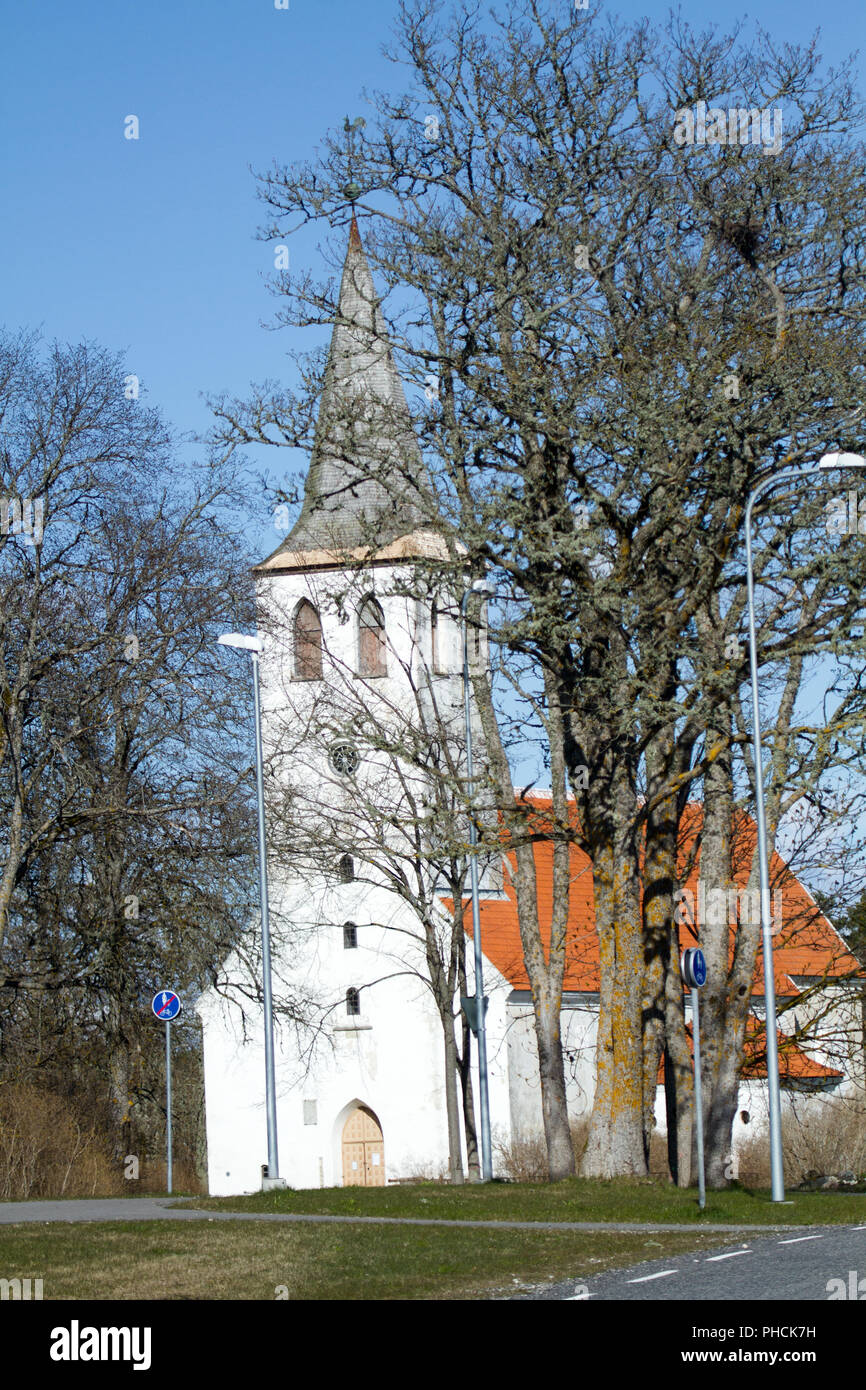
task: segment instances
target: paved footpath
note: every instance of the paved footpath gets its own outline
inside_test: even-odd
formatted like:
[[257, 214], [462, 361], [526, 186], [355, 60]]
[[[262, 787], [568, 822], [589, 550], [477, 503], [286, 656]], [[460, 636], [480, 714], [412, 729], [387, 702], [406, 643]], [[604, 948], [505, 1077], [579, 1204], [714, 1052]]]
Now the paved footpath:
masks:
[[747, 1231], [754, 1236], [803, 1228], [784, 1225], [753, 1227], [708, 1223], [693, 1226], [674, 1223], [561, 1222], [451, 1219], [336, 1215], [295, 1213], [261, 1213], [213, 1211], [178, 1206], [169, 1197], [51, 1200], [18, 1202], [0, 1202], [0, 1224], [150, 1220], [159, 1219], [192, 1220], [228, 1220], [286, 1222], [417, 1225], [501, 1229], [640, 1232], [645, 1231], [703, 1231], [734, 1234]]

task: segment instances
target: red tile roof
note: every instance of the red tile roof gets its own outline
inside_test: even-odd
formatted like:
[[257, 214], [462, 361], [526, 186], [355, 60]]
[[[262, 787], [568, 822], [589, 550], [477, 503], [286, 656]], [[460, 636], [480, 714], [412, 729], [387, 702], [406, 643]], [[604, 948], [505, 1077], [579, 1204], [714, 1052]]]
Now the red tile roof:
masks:
[[[771, 859], [771, 893], [781, 892], [781, 929], [774, 935], [773, 952], [777, 996], [792, 997], [800, 992], [791, 977], [841, 978], [860, 971], [858, 962], [777, 853]], [[599, 988], [599, 955], [594, 913], [592, 864], [584, 852], [572, 844], [565, 978], [563, 987], [566, 992], [596, 992]], [[481, 900], [482, 943], [484, 954], [517, 991], [530, 989], [520, 941], [515, 891], [511, 879], [514, 855], [505, 853], [504, 898]], [[539, 914], [544, 944], [548, 946], [553, 903], [553, 843], [545, 834], [549, 829], [550, 798], [528, 797], [535, 830], [541, 834], [534, 846]], [[734, 831], [734, 882], [743, 890], [748, 882], [756, 839], [755, 823], [744, 815], [739, 817]], [[707, 912], [713, 907], [699, 896], [700, 850], [683, 886], [692, 894], [696, 927], [683, 920], [679, 928], [680, 949], [700, 943], [701, 907]], [[686, 866], [702, 823], [702, 806], [691, 802], [683, 818], [680, 856], [681, 872]], [[763, 952], [759, 949], [753, 984], [754, 994], [763, 995]], [[471, 915], [466, 907], [467, 932], [471, 937]], [[741, 911], [750, 909], [741, 896]], [[751, 903], [757, 913], [757, 893]], [[731, 929], [731, 952], [735, 934]]]
[[[793, 1038], [778, 1030], [777, 1036], [780, 1080], [821, 1080], [842, 1079], [844, 1074], [809, 1057]], [[745, 1079], [762, 1079], [767, 1077], [765, 1030], [762, 1022], [752, 1016], [747, 1019], [741, 1073]], [[691, 1024], [686, 1024], [686, 1030], [690, 1052], [693, 1056], [693, 1037]], [[663, 1058], [658, 1069], [658, 1084], [664, 1084]]]

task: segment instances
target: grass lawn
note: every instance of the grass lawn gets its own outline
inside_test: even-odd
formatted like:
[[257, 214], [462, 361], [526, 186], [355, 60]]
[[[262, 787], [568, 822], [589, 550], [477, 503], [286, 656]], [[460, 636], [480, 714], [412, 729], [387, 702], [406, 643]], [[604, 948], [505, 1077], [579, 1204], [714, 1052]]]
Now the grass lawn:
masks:
[[724, 1238], [698, 1231], [646, 1233], [533, 1231], [346, 1225], [287, 1225], [253, 1222], [207, 1222], [140, 1222], [29, 1224], [0, 1226], [0, 1269], [4, 1277], [43, 1278], [43, 1299], [149, 1299], [314, 1300], [394, 1300], [484, 1298], [514, 1294], [530, 1286], [569, 1278], [579, 1282], [605, 1270], [663, 1256], [707, 1249]]
[[769, 1191], [752, 1191], [736, 1187], [720, 1192], [708, 1192], [705, 1212], [698, 1208], [696, 1190], [684, 1190], [652, 1179], [596, 1181], [574, 1179], [556, 1183], [495, 1183], [457, 1187], [435, 1183], [403, 1184], [382, 1188], [351, 1187], [278, 1191], [231, 1198], [194, 1198], [185, 1204], [205, 1209], [243, 1211], [316, 1213], [356, 1216], [400, 1216], [448, 1219], [675, 1223], [694, 1228], [704, 1222], [758, 1225], [866, 1223], [866, 1194], [820, 1193], [789, 1193], [790, 1206], [772, 1203]]

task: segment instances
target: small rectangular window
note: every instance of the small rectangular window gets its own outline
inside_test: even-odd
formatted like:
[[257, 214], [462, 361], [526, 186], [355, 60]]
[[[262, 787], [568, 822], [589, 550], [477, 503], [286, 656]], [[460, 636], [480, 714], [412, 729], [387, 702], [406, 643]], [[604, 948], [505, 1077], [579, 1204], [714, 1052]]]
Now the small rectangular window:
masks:
[[317, 1125], [317, 1100], [303, 1100], [303, 1119], [304, 1125]]
[[353, 923], [348, 923], [343, 926], [343, 943], [344, 949], [352, 949], [357, 947], [357, 928]]
[[346, 1013], [350, 1016], [360, 1016], [361, 1011], [359, 991], [355, 988], [350, 988], [346, 994]]

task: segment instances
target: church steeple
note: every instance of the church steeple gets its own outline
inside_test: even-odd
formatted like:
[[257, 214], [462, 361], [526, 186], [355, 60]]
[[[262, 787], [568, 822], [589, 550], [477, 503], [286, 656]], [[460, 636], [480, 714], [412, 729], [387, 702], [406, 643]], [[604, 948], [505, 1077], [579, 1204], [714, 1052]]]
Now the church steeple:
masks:
[[431, 522], [424, 499], [431, 496], [430, 484], [412, 426], [402, 382], [396, 370], [373, 280], [353, 212], [336, 316], [301, 513], [285, 541], [265, 564], [269, 569], [291, 564], [294, 556], [311, 553], [373, 552]]

